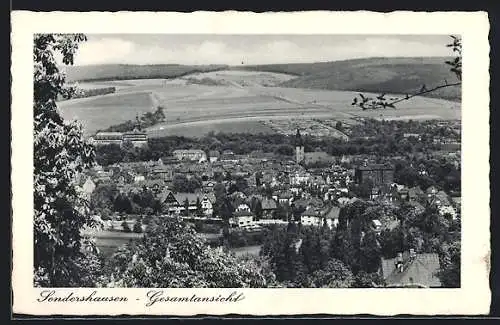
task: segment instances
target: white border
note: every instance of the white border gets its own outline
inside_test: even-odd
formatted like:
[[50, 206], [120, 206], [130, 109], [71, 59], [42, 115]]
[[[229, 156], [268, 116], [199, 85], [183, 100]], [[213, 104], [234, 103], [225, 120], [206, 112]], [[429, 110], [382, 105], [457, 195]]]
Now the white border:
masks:
[[[293, 13], [207, 12], [182, 13], [134, 12], [104, 13], [55, 12], [43, 13], [39, 12], [13, 11], [12, 16], [12, 112], [13, 272], [14, 312], [38, 315], [62, 314], [71, 315], [155, 314], [184, 315], [208, 314], [221, 315], [229, 313], [261, 315], [306, 314], [367, 314], [382, 315], [407, 314], [424, 315], [447, 314], [486, 314], [489, 310], [490, 299], [489, 282], [489, 197], [489, 48], [488, 39], [489, 25], [486, 13], [434, 12], [395, 12], [386, 14], [363, 11], [355, 12], [297, 12]], [[463, 120], [462, 207], [463, 218], [462, 235], [462, 289], [244, 289], [245, 300], [232, 304], [164, 304], [146, 309], [143, 301], [135, 301], [136, 297], [142, 299], [147, 289], [99, 289], [99, 294], [128, 295], [131, 301], [126, 304], [83, 303], [45, 304], [35, 302], [40, 290], [32, 287], [33, 226], [32, 221], [33, 202], [32, 95], [32, 34], [49, 32], [82, 33], [134, 33], [287, 34], [459, 34], [463, 36]], [[226, 289], [167, 289], [169, 295], [222, 293], [230, 291]], [[87, 289], [73, 289], [81, 294], [92, 292]]]

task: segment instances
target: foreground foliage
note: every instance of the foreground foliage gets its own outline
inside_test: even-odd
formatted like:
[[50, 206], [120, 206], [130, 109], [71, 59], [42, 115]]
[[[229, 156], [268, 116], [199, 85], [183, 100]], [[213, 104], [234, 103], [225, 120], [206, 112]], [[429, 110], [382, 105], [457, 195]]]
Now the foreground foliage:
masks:
[[98, 221], [90, 217], [86, 201], [75, 183], [77, 174], [92, 164], [94, 157], [93, 148], [84, 141], [81, 127], [75, 123], [65, 123], [57, 110], [56, 101], [58, 96], [70, 97], [73, 91], [64, 87], [65, 77], [59, 70], [55, 57], [55, 53], [61, 53], [64, 64], [72, 64], [74, 54], [78, 47], [78, 43], [85, 40], [84, 35], [39, 34], [34, 36], [34, 208], [34, 251], [35, 285], [52, 286], [83, 286], [91, 284], [86, 277], [98, 269], [98, 260], [92, 254], [92, 243], [83, 240], [80, 231], [85, 226], [93, 227], [98, 225]]
[[102, 284], [111, 287], [170, 287], [174, 288], [191, 287], [227, 288], [236, 287], [266, 287], [273, 286], [274, 277], [272, 273], [262, 268], [264, 261], [256, 261], [249, 259], [239, 259], [219, 248], [210, 248], [203, 239], [197, 235], [196, 231], [180, 219], [174, 218], [161, 218], [150, 224], [143, 239], [136, 243], [126, 246], [113, 255], [104, 271], [109, 275], [101, 279]]

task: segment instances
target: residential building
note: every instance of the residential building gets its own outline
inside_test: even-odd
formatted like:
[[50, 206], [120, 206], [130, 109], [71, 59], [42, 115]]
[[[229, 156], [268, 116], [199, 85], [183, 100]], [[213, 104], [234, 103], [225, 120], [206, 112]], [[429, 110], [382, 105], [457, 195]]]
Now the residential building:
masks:
[[355, 174], [355, 179], [358, 184], [364, 183], [370, 180], [374, 186], [387, 185], [391, 185], [394, 181], [394, 170], [393, 166], [382, 164], [372, 164], [364, 166], [360, 166], [356, 169]]
[[242, 204], [239, 204], [237, 208], [234, 210], [237, 212], [246, 212], [250, 213], [251, 211], [250, 207], [245, 203], [240, 203]]
[[121, 146], [123, 138], [122, 137], [122, 133], [118, 132], [98, 132], [95, 136], [90, 139], [93, 144], [97, 146], [102, 145], [116, 144]]
[[312, 207], [307, 209], [301, 214], [300, 221], [302, 225], [307, 226], [322, 226], [326, 223], [329, 228], [337, 227], [340, 210], [340, 208], [335, 206], [328, 209], [324, 210], [317, 209]]
[[83, 190], [88, 199], [91, 195], [97, 186], [95, 184], [90, 177], [88, 177], [82, 187]]
[[130, 142], [135, 147], [142, 147], [147, 145], [148, 143], [148, 138], [146, 133], [141, 131], [137, 128], [130, 132], [123, 133], [122, 138], [122, 144], [126, 142]]
[[245, 227], [253, 224], [254, 218], [252, 213], [248, 211], [235, 211], [229, 221], [231, 227]]
[[206, 153], [202, 150], [198, 149], [180, 149], [178, 150], [174, 150], [173, 152], [173, 156], [179, 160], [202, 161], [206, 161], [207, 159]]
[[102, 145], [116, 144], [122, 146], [126, 142], [130, 142], [135, 147], [142, 147], [148, 144], [148, 137], [146, 133], [141, 131], [136, 128], [131, 132], [127, 132], [123, 133], [119, 132], [99, 132], [94, 135], [91, 139], [92, 143], [97, 146]]
[[388, 287], [415, 286], [428, 288], [431, 287], [441, 287], [441, 283], [437, 275], [440, 268], [439, 257], [437, 253], [428, 253], [418, 254], [413, 250], [411, 250], [406, 252], [400, 253], [394, 258], [388, 259], [382, 259], [381, 264], [381, 274], [385, 281]]
[[275, 201], [272, 199], [270, 199], [264, 198], [261, 203], [262, 208], [263, 218], [272, 218], [274, 212], [276, 211], [277, 207], [276, 201]]
[[195, 213], [198, 208], [197, 206], [197, 202], [199, 199], [201, 206], [204, 215], [208, 216], [212, 215], [213, 211], [213, 205], [215, 202], [215, 196], [213, 195], [201, 193], [174, 193], [166, 189], [160, 196], [160, 201], [164, 206], [166, 211], [170, 213], [179, 214], [184, 213], [185, 209], [186, 198], [189, 204], [188, 209], [189, 213]]
[[218, 161], [218, 160], [220, 157], [220, 152], [218, 151], [213, 150], [209, 152], [209, 161], [212, 163]]

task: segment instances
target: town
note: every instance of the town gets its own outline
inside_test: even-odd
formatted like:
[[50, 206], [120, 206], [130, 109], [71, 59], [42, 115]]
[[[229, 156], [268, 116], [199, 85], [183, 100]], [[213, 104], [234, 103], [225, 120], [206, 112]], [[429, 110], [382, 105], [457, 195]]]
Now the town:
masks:
[[[113, 35], [121, 43], [131, 44], [130, 51], [104, 64], [72, 66], [80, 45], [97, 42], [114, 52], [109, 39], [93, 34], [35, 34], [34, 39], [34, 179], [34, 287], [151, 288], [461, 288], [462, 193], [462, 85], [461, 37], [420, 35], [415, 39], [433, 50], [436, 43], [448, 56], [432, 51], [421, 57], [395, 56], [391, 51], [372, 58], [373, 41], [360, 46], [361, 39], [345, 35], [314, 36], [208, 35], [139, 35]], [[214, 63], [213, 51], [205, 58], [207, 39], [238, 49], [238, 53], [256, 53], [255, 60], [242, 60], [239, 54]], [[303, 63], [295, 62], [280, 50], [270, 62], [260, 62], [284, 42], [309, 51]], [[141, 52], [162, 56], [168, 43], [194, 54], [160, 59], [167, 64], [156, 64]], [[340, 43], [344, 47], [349, 43], [353, 51], [343, 59], [336, 57]], [[396, 35], [383, 38], [387, 41], [407, 42], [411, 52], [415, 43]], [[100, 58], [99, 52], [82, 51], [78, 54], [93, 60]], [[328, 56], [317, 56], [319, 48], [330, 48]], [[139, 60], [133, 64], [120, 64], [133, 57]], [[146, 52], [134, 50], [151, 43]]]
[[[212, 247], [223, 247], [239, 255], [252, 256], [267, 255], [276, 258], [269, 250], [278, 229], [295, 234], [290, 240], [296, 255], [305, 254], [306, 249], [315, 250], [308, 232], [301, 229], [329, 229], [330, 249], [334, 251], [341, 233], [359, 238], [351, 242], [363, 255], [364, 241], [370, 242], [371, 249], [368, 266], [351, 266], [378, 277], [364, 282], [392, 287], [411, 285], [429, 287], [445, 286], [437, 275], [441, 268], [440, 257], [444, 237], [460, 238], [460, 121], [381, 121], [373, 119], [358, 119], [350, 125], [345, 122], [325, 122], [342, 134], [313, 134], [307, 129], [282, 131], [283, 144], [277, 144], [277, 149], [271, 152], [247, 149], [199, 145], [190, 141], [169, 146], [160, 157], [147, 152], [157, 139], [148, 139], [138, 124], [132, 132], [98, 132], [93, 138], [99, 164], [79, 175], [78, 183], [90, 202], [92, 212], [104, 221], [104, 232], [114, 239], [122, 233], [127, 239], [140, 237], [154, 216], [158, 218], [179, 218], [190, 224]], [[282, 282], [298, 281], [299, 273], [291, 275], [287, 267], [277, 265], [273, 271]], [[101, 251], [110, 257], [117, 249], [111, 240], [101, 239]], [[367, 150], [373, 142], [381, 143], [380, 136], [390, 142], [386, 147], [378, 146], [373, 151]], [[315, 146], [319, 143], [326, 143], [327, 147]], [[110, 160], [109, 154], [114, 152], [116, 157]], [[200, 139], [198, 143], [207, 143], [207, 139]], [[300, 126], [309, 126], [306, 119]]]

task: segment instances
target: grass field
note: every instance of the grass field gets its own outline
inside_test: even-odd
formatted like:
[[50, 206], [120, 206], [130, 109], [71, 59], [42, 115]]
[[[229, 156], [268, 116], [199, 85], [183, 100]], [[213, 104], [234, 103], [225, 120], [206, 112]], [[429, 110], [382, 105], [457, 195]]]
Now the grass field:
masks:
[[[78, 119], [83, 123], [87, 134], [127, 120], [134, 119], [135, 115], [154, 110], [159, 105], [165, 108], [166, 122], [150, 127], [147, 131], [151, 137], [168, 135], [201, 136], [211, 131], [263, 133], [269, 133], [273, 131], [259, 122], [271, 119], [318, 118], [343, 119], [357, 117], [366, 117], [390, 119], [461, 119], [461, 103], [434, 98], [420, 97], [398, 104], [397, 109], [373, 110], [363, 111], [350, 104], [358, 92], [315, 89], [295, 88], [272, 86], [293, 81], [289, 75], [231, 70], [195, 74], [188, 77], [200, 80], [214, 80], [214, 85], [196, 84], [191, 83], [184, 77], [166, 80], [162, 79], [124, 80], [116, 81], [121, 87], [113, 94], [89, 98], [70, 100], [60, 103], [62, 114], [67, 119]], [[95, 84], [113, 85], [113, 81], [104, 82], [100, 81]]]
[[251, 255], [258, 256], [260, 253], [261, 245], [257, 245], [255, 246], [248, 246], [244, 247], [232, 248], [231, 251], [234, 252], [236, 256], [240, 256], [248, 254]]
[[264, 134], [276, 133], [271, 128], [263, 124], [262, 121], [243, 119], [239, 120], [229, 120], [231, 121], [218, 120], [191, 122], [181, 124], [167, 125], [156, 127], [151, 127], [149, 130], [149, 135], [153, 137], [170, 136], [201, 137], [211, 132], [235, 133]]
[[151, 93], [145, 92], [138, 92], [134, 93], [130, 92], [128, 93], [117, 93], [106, 95], [64, 101], [58, 104], [61, 113], [64, 118], [68, 120], [77, 120], [83, 123], [85, 134], [91, 134], [98, 130], [129, 120], [134, 120], [137, 114], [141, 115], [147, 111], [154, 111], [156, 107], [151, 97]]

